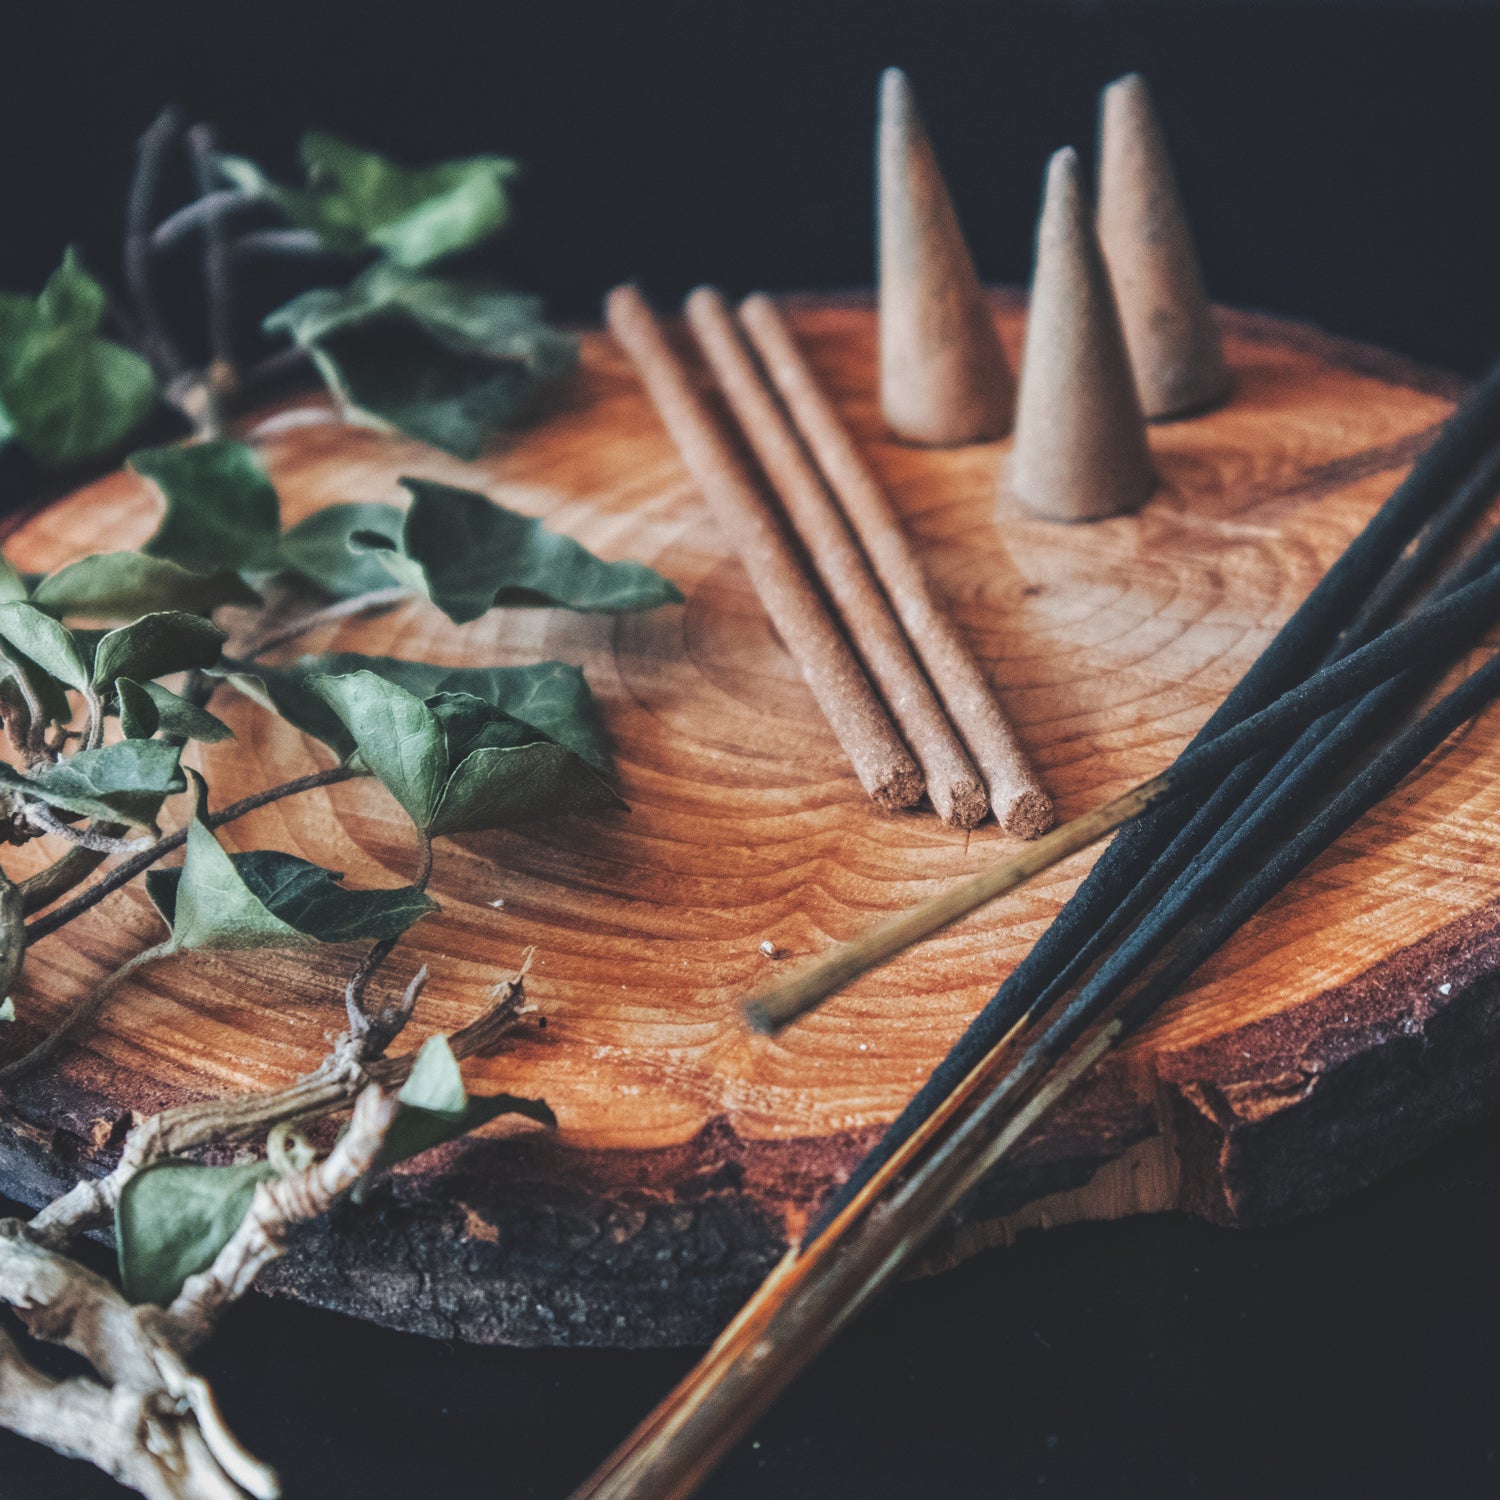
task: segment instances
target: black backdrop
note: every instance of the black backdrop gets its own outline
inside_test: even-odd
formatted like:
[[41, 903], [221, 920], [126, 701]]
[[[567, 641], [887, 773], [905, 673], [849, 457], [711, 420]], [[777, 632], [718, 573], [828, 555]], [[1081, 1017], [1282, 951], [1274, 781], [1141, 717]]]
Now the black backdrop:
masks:
[[[130, 140], [167, 99], [219, 124], [226, 145], [288, 169], [299, 130], [317, 124], [416, 161], [446, 153], [499, 148], [528, 163], [519, 224], [496, 261], [568, 318], [589, 318], [608, 284], [633, 274], [664, 300], [705, 279], [730, 289], [859, 285], [870, 278], [870, 125], [878, 69], [898, 61], [912, 73], [985, 275], [1024, 279], [1042, 164], [1054, 146], [1090, 143], [1097, 86], [1130, 67], [1151, 77], [1189, 196], [1210, 280], [1220, 299], [1292, 314], [1471, 372], [1500, 347], [1496, 305], [1500, 12], [1487, 6], [925, 3], [510, 3], [304, 4], [32, 3], [7, 15], [0, 94], [0, 287], [35, 288], [71, 238], [101, 271], [113, 267]], [[1494, 1121], [1320, 1218], [1246, 1235], [1170, 1220], [1057, 1231], [895, 1295], [814, 1367], [708, 1489], [716, 1500], [1014, 1496], [1492, 1495], [1498, 1486], [1500, 1121]], [[292, 1496], [562, 1496], [687, 1365], [689, 1355], [471, 1350], [403, 1337], [258, 1300], [236, 1310], [206, 1361], [249, 1444], [283, 1467]], [[34, 1500], [114, 1494], [93, 1472], [0, 1435], [0, 1497]]]

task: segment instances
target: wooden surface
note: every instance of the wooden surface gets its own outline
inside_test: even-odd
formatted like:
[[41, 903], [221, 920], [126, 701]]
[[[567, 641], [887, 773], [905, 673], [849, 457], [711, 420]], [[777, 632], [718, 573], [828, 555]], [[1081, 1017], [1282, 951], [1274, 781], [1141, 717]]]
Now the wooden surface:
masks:
[[[307, 1237], [266, 1281], [281, 1290], [397, 1326], [476, 1340], [640, 1345], [707, 1339], [737, 1306], [830, 1185], [856, 1161], [1066, 899], [1088, 865], [1083, 856], [866, 979], [779, 1040], [749, 1035], [737, 1022], [737, 1001], [769, 972], [937, 889], [1011, 846], [992, 824], [957, 835], [927, 811], [884, 816], [861, 792], [621, 359], [601, 335], [586, 336], [582, 377], [558, 413], [474, 464], [334, 423], [312, 397], [248, 423], [293, 519], [334, 500], [395, 499], [404, 472], [483, 488], [611, 556], [648, 560], [682, 587], [686, 605], [621, 619], [503, 610], [461, 629], [420, 604], [306, 642], [460, 664], [564, 659], [582, 664], [603, 706], [629, 811], [440, 843], [433, 888], [444, 908], [403, 943], [390, 983], [428, 962], [433, 973], [405, 1045], [470, 1019], [494, 978], [537, 949], [528, 992], [547, 1020], [469, 1071], [475, 1087], [545, 1095], [562, 1122], [556, 1137], [502, 1124], [423, 1161]], [[1181, 1206], [1224, 1223], [1250, 1223], [1316, 1208], [1500, 1099], [1500, 869], [1490, 833], [1500, 810], [1495, 714], [1461, 735], [1249, 926], [1146, 1031], [1046, 1123], [934, 1250], [933, 1265], [1036, 1224]], [[1271, 319], [1225, 316], [1236, 394], [1218, 413], [1151, 429], [1163, 486], [1139, 515], [1075, 528], [1040, 522], [992, 499], [1002, 443], [944, 452], [894, 446], [877, 425], [873, 318], [862, 304], [799, 305], [794, 322], [899, 502], [936, 577], [999, 687], [1065, 818], [1157, 771], [1182, 746], [1394, 483], [1451, 407], [1455, 382]], [[24, 1084], [0, 1111], [0, 1190], [30, 1199], [109, 1160], [127, 1111], [284, 1082], [316, 1063], [339, 1026], [350, 952], [178, 960], [145, 972], [53, 1070]], [[351, 886], [404, 883], [413, 857], [404, 817], [376, 788], [352, 783], [288, 800], [224, 831], [230, 847], [280, 847], [346, 872]], [[35, 948], [4, 1045], [17, 1050], [101, 973], [159, 931], [143, 892], [129, 890]], [[20, 523], [5, 548], [27, 570], [144, 539], [156, 506], [142, 481], [118, 473]], [[328, 760], [325, 750], [227, 695], [215, 704], [240, 735], [237, 745], [197, 750], [218, 804]], [[1001, 297], [996, 312], [1013, 358], [1023, 329], [1019, 309]]]

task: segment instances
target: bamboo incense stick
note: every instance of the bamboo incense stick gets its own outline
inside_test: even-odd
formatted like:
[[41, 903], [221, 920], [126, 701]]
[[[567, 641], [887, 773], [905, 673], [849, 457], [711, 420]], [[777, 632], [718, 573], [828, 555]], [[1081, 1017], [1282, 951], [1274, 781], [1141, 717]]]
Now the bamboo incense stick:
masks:
[[1326, 810], [1293, 837], [1188, 951], [1111, 1015], [1070, 1005], [1013, 1063], [1014, 1038], [1001, 1039], [944, 1106], [942, 1126], [909, 1136], [820, 1237], [789, 1253], [699, 1364], [580, 1491], [574, 1500], [684, 1500], [778, 1393], [902, 1268], [960, 1201], [1119, 1040], [1143, 1023], [1172, 988], [1271, 895], [1414, 769], [1448, 734], [1500, 695], [1499, 653], [1416, 724], [1397, 736], [1364, 771], [1349, 781]]
[[938, 602], [887, 493], [867, 463], [771, 299], [759, 294], [743, 302], [738, 313], [767, 373], [832, 490], [954, 724], [986, 780], [998, 823], [1008, 832], [1027, 839], [1042, 835], [1054, 822], [1053, 807], [980, 667], [952, 622]]
[[990, 810], [985, 787], [912, 654], [912, 649], [822, 478], [746, 346], [721, 293], [704, 286], [691, 293], [685, 304], [686, 317], [700, 348], [748, 442], [783, 503], [789, 521], [828, 594], [850, 640], [923, 771], [929, 799], [944, 822], [964, 828], [976, 827]]
[[1209, 783], [1242, 761], [1320, 718], [1330, 709], [1472, 639], [1500, 618], [1500, 565], [1287, 690], [1270, 705], [1211, 740], [1190, 746], [1168, 769], [1107, 805], [1060, 827], [1025, 851], [882, 923], [747, 1002], [746, 1019], [758, 1031], [777, 1032], [865, 972], [1155, 806]]
[[869, 796], [884, 808], [913, 806], [923, 793], [923, 778], [753, 480], [695, 388], [681, 359], [671, 348], [653, 312], [635, 286], [617, 287], [605, 300], [608, 327], [632, 361], [686, 465], [745, 568], [785, 647], [792, 655]]

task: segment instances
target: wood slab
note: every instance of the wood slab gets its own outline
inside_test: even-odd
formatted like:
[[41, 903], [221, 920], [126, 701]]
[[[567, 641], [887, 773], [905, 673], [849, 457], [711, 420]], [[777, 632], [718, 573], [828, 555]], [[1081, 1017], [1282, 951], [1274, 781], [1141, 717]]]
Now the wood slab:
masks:
[[[815, 953], [1000, 855], [1010, 843], [993, 825], [956, 835], [927, 811], [883, 816], [865, 798], [623, 360], [602, 334], [587, 334], [578, 385], [548, 420], [468, 466], [402, 441], [339, 425], [312, 396], [248, 421], [293, 520], [334, 500], [393, 500], [405, 472], [481, 488], [612, 556], [648, 560], [682, 587], [686, 605], [620, 619], [500, 610], [461, 630], [417, 603], [306, 643], [461, 664], [563, 659], [583, 665], [603, 706], [629, 811], [440, 843], [434, 885], [444, 911], [412, 932], [388, 978], [399, 985], [424, 961], [433, 974], [404, 1046], [470, 1019], [494, 980], [537, 949], [528, 991], [541, 1012], [502, 1053], [470, 1066], [475, 1086], [546, 1096], [562, 1122], [557, 1136], [504, 1125], [422, 1161], [313, 1232], [265, 1280], [275, 1289], [398, 1327], [486, 1342], [640, 1345], [703, 1341], [719, 1329], [824, 1194], [859, 1158], [1074, 889], [1089, 860], [1077, 859], [868, 978], [777, 1041], [747, 1033], [736, 1003], [777, 964]], [[1230, 1225], [1312, 1210], [1408, 1157], [1500, 1098], [1500, 861], [1495, 858], [1497, 714], [1455, 739], [1246, 929], [1142, 1035], [1091, 1079], [972, 1201], [932, 1253], [934, 1265], [1038, 1224], [1180, 1207]], [[1002, 444], [929, 452], [892, 444], [878, 425], [873, 317], [865, 303], [797, 303], [794, 319], [1036, 755], [1063, 818], [1081, 813], [1159, 769], [1178, 751], [1390, 489], [1451, 408], [1457, 382], [1280, 321], [1225, 315], [1236, 394], [1223, 410], [1150, 433], [1165, 484], [1139, 515], [1086, 526], [1049, 525], [993, 499]], [[285, 1082], [316, 1063], [343, 1022], [340, 995], [354, 955], [333, 949], [313, 958], [180, 959], [145, 972], [53, 1070], [22, 1085], [0, 1115], [0, 1188], [31, 1200], [109, 1162], [130, 1111]], [[286, 801], [226, 830], [231, 847], [279, 847], [344, 871], [353, 886], [403, 883], [414, 858], [406, 820], [377, 787], [351, 783]], [[21, 1049], [87, 985], [158, 932], [143, 892], [128, 890], [33, 951], [4, 1048]], [[143, 540], [157, 508], [144, 482], [119, 472], [21, 521], [6, 552], [28, 570]], [[327, 760], [325, 750], [227, 695], [237, 746], [196, 750], [218, 805]], [[995, 314], [1014, 358], [1023, 316], [1014, 298], [997, 297]]]

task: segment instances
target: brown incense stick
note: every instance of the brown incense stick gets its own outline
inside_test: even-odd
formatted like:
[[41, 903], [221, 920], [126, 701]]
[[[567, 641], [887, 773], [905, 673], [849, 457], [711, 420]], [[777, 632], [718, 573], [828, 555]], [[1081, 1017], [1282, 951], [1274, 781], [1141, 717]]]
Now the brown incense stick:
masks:
[[669, 345], [653, 312], [635, 286], [618, 287], [605, 299], [608, 326], [634, 365], [686, 465], [731, 542], [785, 646], [792, 655], [869, 795], [880, 805], [892, 809], [914, 805], [924, 792], [923, 778], [753, 480], [695, 388], [681, 359]]
[[688, 323], [751, 447], [783, 503], [787, 515], [825, 587], [849, 637], [924, 772], [929, 798], [943, 821], [964, 828], [976, 827], [990, 809], [983, 783], [911, 653], [911, 647], [817, 469], [749, 351], [720, 292], [705, 286], [690, 294], [685, 306]]
[[766, 371], [843, 510], [946, 709], [985, 778], [997, 819], [1006, 831], [1024, 838], [1036, 838], [1053, 824], [1053, 807], [985, 676], [955, 626], [938, 603], [890, 499], [860, 451], [771, 299], [760, 294], [744, 301], [739, 315]]

